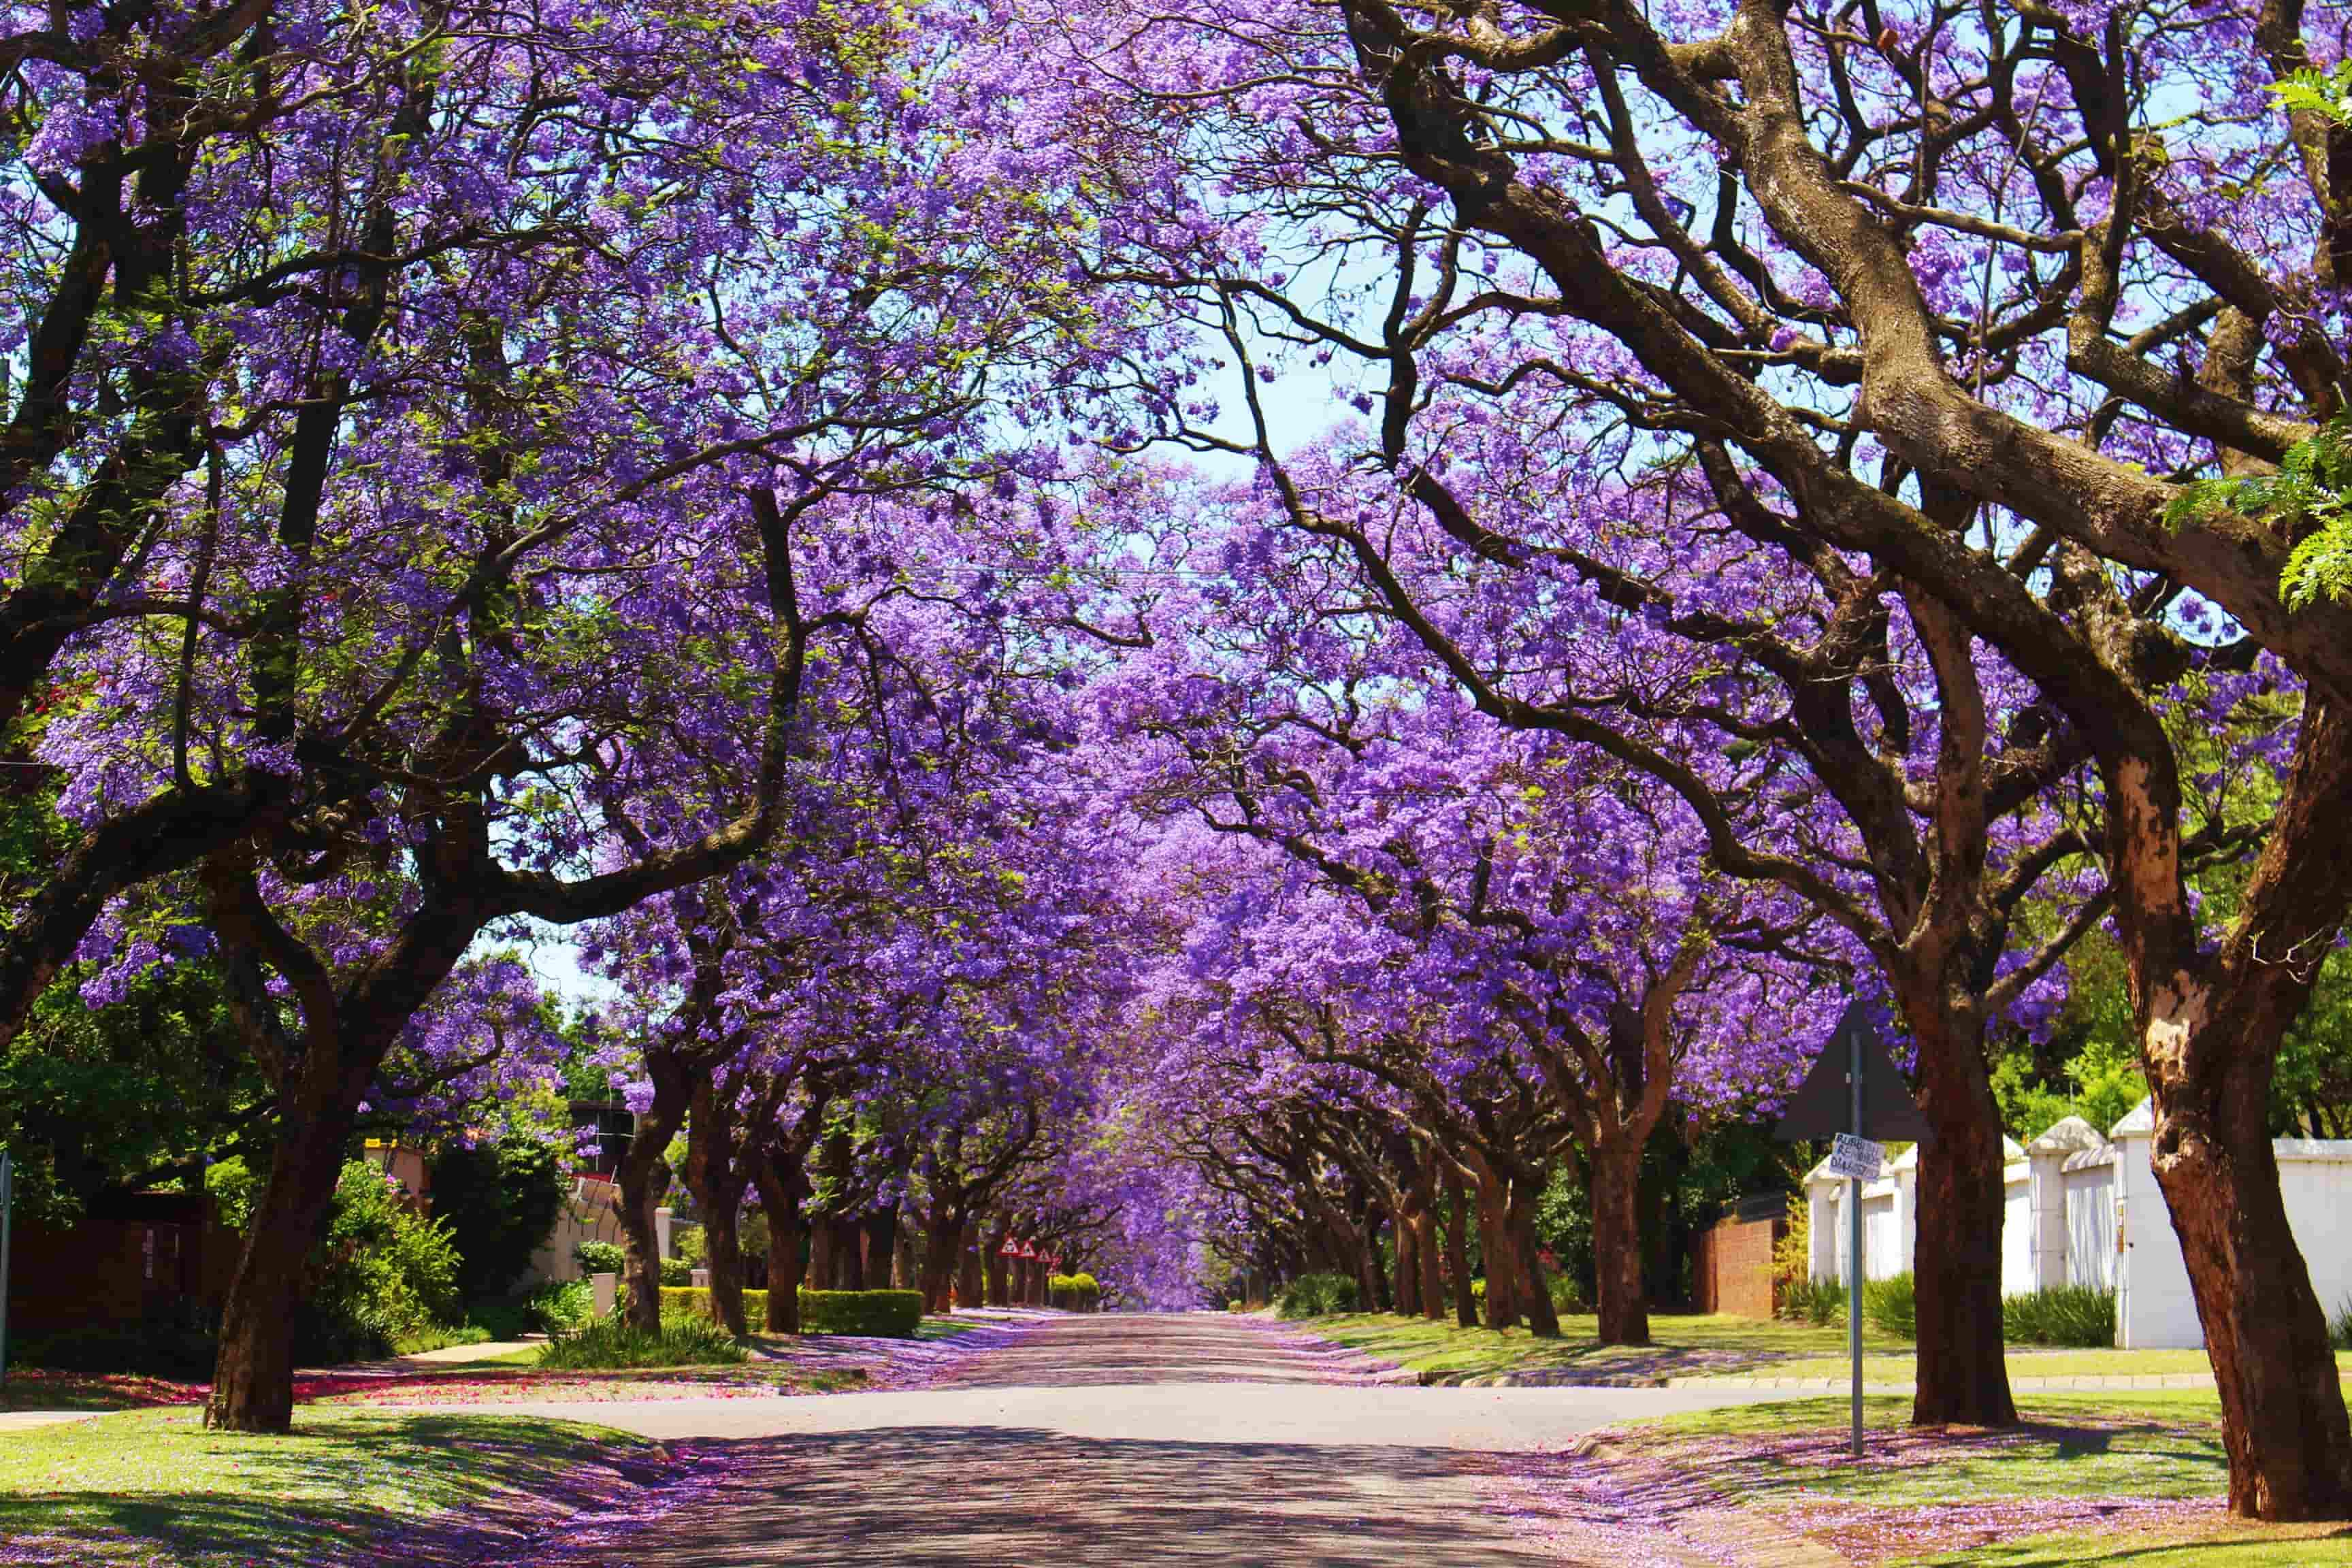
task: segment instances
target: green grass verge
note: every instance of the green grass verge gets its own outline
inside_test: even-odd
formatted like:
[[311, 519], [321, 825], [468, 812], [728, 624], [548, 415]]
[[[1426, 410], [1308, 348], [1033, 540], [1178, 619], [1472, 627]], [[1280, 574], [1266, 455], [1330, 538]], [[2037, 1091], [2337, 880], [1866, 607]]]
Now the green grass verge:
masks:
[[404, 1415], [304, 1408], [291, 1436], [260, 1436], [205, 1432], [194, 1410], [142, 1411], [11, 1434], [0, 1445], [0, 1561], [103, 1565], [168, 1563], [176, 1568], [245, 1568], [351, 1561], [378, 1542], [431, 1525], [562, 1497], [576, 1467], [616, 1450], [645, 1450], [645, 1439], [601, 1427], [478, 1414]]
[[2021, 1542], [1908, 1560], [1921, 1568], [2340, 1568], [2352, 1563], [2352, 1532], [2336, 1527], [2235, 1525], [2184, 1533], [2175, 1540], [2139, 1538], [2120, 1541], [2108, 1534], [2057, 1533]]
[[1685, 1467], [1702, 1467], [1710, 1486], [1745, 1504], [1837, 1497], [1892, 1507], [1964, 1504], [1991, 1499], [2126, 1495], [2164, 1498], [2217, 1497], [2227, 1490], [2227, 1461], [2219, 1432], [2217, 1397], [2208, 1392], [2153, 1391], [2037, 1396], [2019, 1402], [2028, 1425], [2015, 1433], [1937, 1435], [1910, 1428], [1908, 1398], [1874, 1395], [1864, 1402], [1869, 1460], [1858, 1467], [1843, 1458], [1849, 1407], [1844, 1398], [1805, 1399], [1679, 1415], [1615, 1429], [1609, 1436], [1613, 1447]]
[[949, 1339], [977, 1331], [988, 1325], [976, 1321], [940, 1316], [927, 1316], [919, 1323], [915, 1337], [919, 1340], [937, 1341]]
[[[1450, 1378], [1554, 1371], [1622, 1379], [1722, 1376], [1844, 1378], [1849, 1369], [1844, 1329], [1724, 1316], [1653, 1313], [1653, 1346], [1612, 1347], [1597, 1343], [1597, 1318], [1566, 1315], [1560, 1341], [1538, 1340], [1523, 1330], [1462, 1329], [1453, 1323], [1359, 1312], [1304, 1320], [1295, 1326], [1419, 1372]], [[2210, 1364], [2203, 1351], [2053, 1350], [2021, 1346], [2008, 1352], [2011, 1377], [2210, 1375]], [[1901, 1384], [1916, 1377], [1916, 1363], [1908, 1342], [1866, 1329], [1864, 1374], [1866, 1381]], [[2352, 1377], [2352, 1351], [2337, 1353], [2338, 1367]]]
[[1858, 1467], [1844, 1456], [1847, 1405], [1837, 1397], [1770, 1403], [1641, 1421], [1598, 1436], [1612, 1454], [1675, 1476], [1702, 1479], [1706, 1492], [1864, 1560], [1916, 1568], [2053, 1568], [2074, 1564], [2111, 1564], [2117, 1568], [2278, 1568], [2352, 1564], [2352, 1533], [2338, 1526], [2265, 1526], [2228, 1520], [2219, 1507], [2228, 1481], [2216, 1395], [2204, 1390], [2121, 1390], [2096, 1394], [2029, 1394], [2019, 1401], [2027, 1424], [2011, 1432], [1926, 1431], [1907, 1427], [1908, 1400], [1879, 1395], [1864, 1401], [1868, 1458]]
[[[2203, 1350], [2041, 1350], [2019, 1347], [2008, 1352], [2007, 1362], [2011, 1378], [2100, 1376], [2210, 1375], [2210, 1363]], [[1769, 1375], [1797, 1377], [1844, 1377], [1850, 1363], [1841, 1355], [1791, 1361], [1763, 1370]], [[1916, 1360], [1910, 1355], [1865, 1353], [1865, 1380], [1892, 1382], [1909, 1381], [1916, 1375]], [[2338, 1371], [2352, 1376], [2352, 1352], [2337, 1352]]]
[[[1359, 1313], [1303, 1320], [1296, 1327], [1419, 1372], [1465, 1376], [1558, 1368], [1630, 1379], [1757, 1373], [1793, 1360], [1828, 1355], [1845, 1344], [1844, 1330], [1736, 1317], [1653, 1313], [1653, 1346], [1601, 1346], [1596, 1316], [1563, 1315], [1559, 1341], [1538, 1340], [1524, 1330], [1463, 1329], [1451, 1322]], [[1902, 1342], [1867, 1330], [1865, 1347], [1888, 1352], [1908, 1349]]]

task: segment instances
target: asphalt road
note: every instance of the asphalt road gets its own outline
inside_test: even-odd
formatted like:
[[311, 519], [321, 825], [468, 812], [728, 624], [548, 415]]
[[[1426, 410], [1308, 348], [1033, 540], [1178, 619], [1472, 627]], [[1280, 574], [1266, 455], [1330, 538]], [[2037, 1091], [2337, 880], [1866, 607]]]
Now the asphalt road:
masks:
[[798, 1398], [498, 1405], [499, 1410], [589, 1420], [689, 1445], [706, 1462], [690, 1500], [654, 1522], [559, 1543], [530, 1563], [559, 1568], [740, 1568], [815, 1563], [856, 1568], [1066, 1568], [1070, 1565], [1228, 1564], [1243, 1568], [1465, 1568], [1559, 1563], [1636, 1568], [1636, 1558], [1611, 1551], [1609, 1520], [1586, 1510], [1581, 1522], [1526, 1518], [1500, 1478], [1502, 1455], [1563, 1449], [1589, 1430], [1630, 1417], [1756, 1401], [1756, 1391], [1575, 1388], [1442, 1389], [1370, 1383], [1361, 1363], [1215, 1314], [1059, 1319], [963, 1365], [947, 1388]]

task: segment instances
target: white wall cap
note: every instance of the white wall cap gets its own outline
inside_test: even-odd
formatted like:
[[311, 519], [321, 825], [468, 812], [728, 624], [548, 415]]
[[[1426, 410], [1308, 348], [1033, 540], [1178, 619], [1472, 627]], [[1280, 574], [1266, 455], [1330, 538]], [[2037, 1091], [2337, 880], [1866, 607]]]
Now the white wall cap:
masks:
[[2081, 1116], [2069, 1115], [2054, 1123], [2031, 1142], [2030, 1149], [2035, 1154], [2070, 1153], [2104, 1148], [2108, 1140]]
[[2144, 1099], [2128, 1113], [2110, 1129], [2110, 1137], [2119, 1139], [2132, 1136], [2149, 1137], [2153, 1132], [2152, 1096]]

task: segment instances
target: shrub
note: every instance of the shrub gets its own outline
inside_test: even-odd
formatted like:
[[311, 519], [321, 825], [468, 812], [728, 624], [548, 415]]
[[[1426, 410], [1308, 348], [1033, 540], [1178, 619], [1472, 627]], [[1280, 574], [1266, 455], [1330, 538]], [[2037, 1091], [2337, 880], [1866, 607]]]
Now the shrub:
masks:
[[[711, 1292], [706, 1288], [665, 1286], [662, 1290], [664, 1318], [666, 1321], [674, 1314], [696, 1314], [707, 1320], [716, 1321], [711, 1306]], [[768, 1291], [748, 1289], [742, 1291], [747, 1324], [764, 1323]]]
[[1594, 1310], [1582, 1297], [1576, 1281], [1566, 1274], [1554, 1275], [1549, 1281], [1548, 1289], [1556, 1313], [1563, 1315], [1579, 1315], [1590, 1313]]
[[468, 1299], [502, 1295], [520, 1279], [554, 1224], [564, 1200], [565, 1182], [555, 1151], [544, 1144], [520, 1138], [469, 1148], [454, 1142], [437, 1153], [431, 1169], [432, 1208], [436, 1218], [446, 1224], [460, 1261], [457, 1284], [462, 1295]]
[[690, 1286], [692, 1281], [692, 1266], [684, 1258], [672, 1258], [660, 1260], [660, 1278], [662, 1285], [684, 1287]]
[[625, 1271], [625, 1250], [620, 1244], [600, 1241], [589, 1241], [576, 1245], [572, 1255], [584, 1274], [611, 1273], [622, 1276]]
[[645, 1331], [616, 1312], [551, 1339], [538, 1364], [548, 1369], [574, 1370], [679, 1366], [740, 1363], [747, 1357], [743, 1347], [706, 1318], [686, 1313], [675, 1321], [666, 1321], [658, 1331]]
[[2338, 1350], [2352, 1351], [2352, 1298], [2347, 1298], [2336, 1309], [2330, 1321], [2330, 1335], [2332, 1343]]
[[311, 1260], [312, 1290], [297, 1330], [297, 1355], [327, 1363], [383, 1354], [401, 1338], [457, 1319], [458, 1298], [456, 1287], [458, 1258], [445, 1226], [418, 1217], [399, 1197], [394, 1184], [362, 1161], [345, 1164], [329, 1213], [325, 1238]]
[[1247, 1310], [1245, 1302], [1237, 1299], [1227, 1300], [1225, 1310], [1231, 1313], [1239, 1313]]
[[1075, 1275], [1053, 1275], [1048, 1281], [1049, 1304], [1057, 1309], [1080, 1312], [1092, 1312], [1099, 1310], [1100, 1285], [1090, 1273], [1082, 1272]]
[[1357, 1310], [1359, 1302], [1359, 1284], [1354, 1279], [1336, 1273], [1311, 1273], [1298, 1277], [1284, 1288], [1278, 1301], [1278, 1315], [1287, 1321]]
[[1786, 1283], [1779, 1296], [1780, 1312], [1783, 1318], [1817, 1326], [1827, 1326], [1843, 1322], [1845, 1292], [1843, 1283], [1835, 1280], [1816, 1280], [1806, 1276]]
[[536, 1329], [551, 1336], [575, 1331], [593, 1319], [593, 1289], [586, 1279], [545, 1283], [528, 1299], [527, 1316]]
[[1774, 1242], [1771, 1265], [1777, 1316], [1802, 1316], [1781, 1309], [1782, 1300], [1801, 1293], [1811, 1279], [1810, 1204], [1791, 1204], [1786, 1232]]
[[[323, 1363], [389, 1354], [395, 1342], [458, 1321], [457, 1254], [446, 1226], [419, 1216], [403, 1202], [396, 1185], [362, 1160], [344, 1164], [328, 1212], [324, 1237], [306, 1262], [306, 1296], [295, 1324], [295, 1352], [300, 1361]], [[243, 1160], [219, 1161], [206, 1171], [206, 1186], [223, 1223], [238, 1229], [249, 1222], [258, 1181]]]
[[1863, 1310], [1865, 1321], [1884, 1333], [1905, 1340], [1916, 1339], [1916, 1301], [1915, 1277], [1909, 1270], [1885, 1279], [1865, 1281], [1863, 1289]]
[[2113, 1346], [2116, 1336], [2116, 1299], [2113, 1292], [2084, 1287], [2058, 1287], [2005, 1297], [2002, 1303], [2003, 1335], [2009, 1342], [2087, 1348]]
[[897, 1290], [835, 1291], [803, 1289], [800, 1296], [803, 1332], [900, 1338], [913, 1338], [923, 1316], [923, 1298], [919, 1291]]

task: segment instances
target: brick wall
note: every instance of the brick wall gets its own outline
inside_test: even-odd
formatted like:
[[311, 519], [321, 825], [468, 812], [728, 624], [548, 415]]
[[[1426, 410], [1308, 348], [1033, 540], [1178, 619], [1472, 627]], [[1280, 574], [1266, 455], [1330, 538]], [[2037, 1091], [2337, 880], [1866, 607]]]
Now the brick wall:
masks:
[[1772, 1255], [1775, 1242], [1785, 1227], [1785, 1221], [1725, 1219], [1699, 1238], [1696, 1275], [1700, 1311], [1766, 1319], [1772, 1315]]
[[97, 1205], [99, 1211], [67, 1231], [19, 1225], [13, 1237], [8, 1302], [10, 1334], [26, 1337], [111, 1322], [131, 1322], [189, 1300], [217, 1308], [238, 1251], [236, 1235], [205, 1220], [202, 1200], [177, 1194], [137, 1194]]

